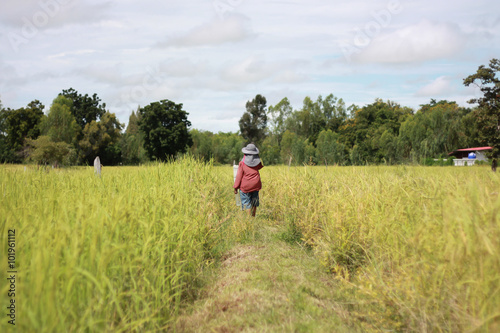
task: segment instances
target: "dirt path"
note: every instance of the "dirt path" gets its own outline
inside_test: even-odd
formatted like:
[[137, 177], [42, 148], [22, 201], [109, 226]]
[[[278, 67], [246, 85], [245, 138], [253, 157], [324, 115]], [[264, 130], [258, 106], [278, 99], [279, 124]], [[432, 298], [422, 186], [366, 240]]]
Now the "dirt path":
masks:
[[183, 332], [345, 332], [352, 332], [353, 328], [347, 328], [342, 320], [343, 312], [335, 302], [335, 280], [323, 271], [317, 261], [305, 248], [282, 241], [279, 236], [280, 232], [277, 228], [265, 227], [260, 232], [258, 239], [237, 245], [225, 254], [220, 266], [216, 269], [203, 290], [200, 298], [182, 314], [177, 322], [176, 331]]

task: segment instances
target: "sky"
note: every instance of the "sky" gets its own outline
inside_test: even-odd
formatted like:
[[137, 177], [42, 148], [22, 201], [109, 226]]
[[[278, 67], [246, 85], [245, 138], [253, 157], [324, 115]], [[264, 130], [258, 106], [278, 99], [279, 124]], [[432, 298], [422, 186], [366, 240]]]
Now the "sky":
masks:
[[193, 128], [215, 132], [239, 131], [238, 121], [245, 111], [245, 103], [260, 94], [266, 97], [268, 106], [275, 105], [286, 96], [296, 110], [301, 108], [304, 98], [333, 95], [344, 100], [347, 105], [355, 104], [361, 107], [374, 102], [376, 98], [393, 101], [416, 110], [433, 99], [455, 101], [462, 106], [471, 106], [466, 101], [482, 95], [477, 87], [464, 87], [463, 79], [494, 58], [500, 58], [500, 2], [496, 0], [354, 0], [350, 1], [320, 0], [163, 0], [120, 1], [86, 0], [2, 0], [0, 4], [0, 101], [4, 107], [19, 108], [38, 98], [45, 106], [47, 112], [54, 98], [65, 89], [73, 88], [82, 94], [97, 94], [106, 105], [106, 109], [116, 114], [120, 121], [126, 125], [131, 112], [154, 102], [166, 99], [183, 104]]

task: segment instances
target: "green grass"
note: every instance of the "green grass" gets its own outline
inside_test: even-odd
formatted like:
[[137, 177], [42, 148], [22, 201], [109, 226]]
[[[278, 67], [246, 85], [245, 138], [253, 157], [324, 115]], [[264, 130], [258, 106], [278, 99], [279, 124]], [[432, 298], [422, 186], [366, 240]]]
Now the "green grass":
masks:
[[[102, 179], [94, 176], [92, 167], [43, 171], [30, 166], [0, 166], [0, 280], [6, 280], [7, 230], [15, 228], [18, 272], [16, 288], [17, 330], [25, 332], [83, 331], [96, 332], [195, 330], [199, 327], [214, 331], [410, 331], [466, 331], [497, 332], [500, 327], [500, 176], [480, 167], [267, 167], [261, 170], [263, 188], [256, 220], [237, 211], [232, 192], [232, 168], [207, 165], [187, 158], [175, 162], [138, 167], [104, 168]], [[6, 306], [8, 285], [0, 283], [0, 302]], [[5, 318], [0, 323], [0, 332], [9, 327]]]
[[[102, 178], [95, 177], [92, 168], [81, 168], [43, 171], [32, 168], [4, 168], [0, 173], [0, 225], [2, 257], [1, 277], [4, 281], [7, 229], [16, 229], [18, 278], [16, 303], [18, 309], [17, 328], [25, 332], [84, 331], [151, 331], [160, 330], [171, 322], [178, 311], [181, 301], [190, 298], [190, 294], [197, 286], [198, 275], [211, 259], [212, 243], [216, 242], [212, 226], [220, 222], [221, 204], [219, 173], [209, 166], [186, 159], [172, 164], [159, 164], [144, 168], [104, 168]], [[6, 304], [7, 285], [3, 282], [0, 286], [2, 304]], [[6, 320], [1, 320], [1, 331], [7, 326]]]
[[179, 318], [174, 328], [178, 331], [195, 332], [351, 332], [356, 331], [340, 318], [343, 310], [336, 302], [335, 282], [327, 272], [322, 268], [309, 250], [297, 244], [291, 244], [282, 240], [282, 227], [270, 225], [268, 220], [258, 218], [254, 220], [244, 217], [236, 217], [239, 223], [246, 225], [257, 224], [253, 241], [246, 237], [243, 242], [231, 248], [221, 259], [221, 265], [207, 274], [205, 287], [201, 290], [199, 298], [192, 306], [187, 307]]
[[348, 310], [353, 321], [366, 330], [445, 331], [461, 331], [474, 330], [495, 332], [500, 326], [500, 177], [485, 167], [463, 168], [447, 167], [355, 167], [335, 168], [303, 167], [299, 168], [269, 168], [263, 170], [262, 176], [267, 182], [266, 203], [276, 219], [300, 231], [303, 241], [311, 247], [321, 262], [341, 283], [338, 296], [340, 302], [349, 303]]

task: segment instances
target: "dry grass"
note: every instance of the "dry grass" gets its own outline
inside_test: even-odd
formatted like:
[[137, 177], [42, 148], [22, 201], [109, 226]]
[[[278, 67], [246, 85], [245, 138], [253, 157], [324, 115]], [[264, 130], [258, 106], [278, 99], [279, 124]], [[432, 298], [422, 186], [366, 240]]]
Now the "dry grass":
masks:
[[[257, 232], [256, 240], [248, 244], [237, 245], [224, 255], [218, 269], [210, 276], [201, 296], [178, 320], [176, 327], [177, 331], [196, 332], [337, 332], [349, 331], [338, 316], [342, 309], [336, 305], [331, 277], [322, 269], [310, 252], [302, 248], [288, 244], [278, 239], [276, 230], [262, 225]], [[250, 223], [248, 219], [243, 219]]]

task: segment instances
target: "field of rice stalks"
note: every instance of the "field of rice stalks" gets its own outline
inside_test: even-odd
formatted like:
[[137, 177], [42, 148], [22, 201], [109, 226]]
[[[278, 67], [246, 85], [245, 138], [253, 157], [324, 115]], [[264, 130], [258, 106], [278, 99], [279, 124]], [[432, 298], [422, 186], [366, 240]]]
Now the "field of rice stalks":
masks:
[[[231, 167], [218, 167], [185, 158], [175, 162], [137, 167], [104, 168], [102, 178], [94, 176], [92, 168], [75, 168], [45, 171], [23, 166], [0, 166], [0, 279], [7, 280], [8, 230], [15, 229], [15, 272], [16, 329], [27, 332], [82, 331], [161, 331], [171, 328], [182, 304], [189, 303], [199, 286], [199, 277], [231, 245], [241, 240], [251, 219], [243, 219], [234, 204]], [[284, 240], [306, 244], [335, 282], [337, 302], [349, 313], [345, 321], [364, 330], [429, 331], [475, 331], [494, 332], [500, 329], [500, 177], [485, 167], [458, 168], [452, 167], [273, 167], [262, 168], [261, 204], [256, 214], [285, 230]], [[12, 326], [8, 323], [9, 283], [0, 283], [2, 314], [0, 332]]]
[[[222, 210], [219, 192], [223, 189], [220, 174], [213, 167], [187, 159], [169, 164], [158, 164], [146, 167], [104, 168], [102, 178], [94, 176], [92, 167], [43, 171], [31, 168], [0, 166], [0, 218], [1, 277], [4, 282], [7, 270], [7, 231], [15, 229], [16, 268], [17, 274], [15, 289], [16, 329], [26, 332], [115, 331], [150, 331], [161, 330], [173, 320], [182, 299], [190, 298], [189, 292], [195, 288], [201, 270], [211, 258], [210, 250], [216, 245], [211, 233], [222, 218], [216, 214]], [[8, 284], [0, 283], [2, 310], [8, 305]], [[5, 332], [9, 325], [3, 310], [0, 331]]]
[[290, 234], [297, 235], [312, 248], [324, 266], [336, 276], [339, 282], [339, 302], [343, 303], [350, 314], [350, 320], [365, 330], [442, 331], [500, 331], [500, 177], [485, 167], [464, 168], [448, 167], [391, 167], [381, 166], [333, 168], [307, 167], [289, 169], [285, 167], [263, 169], [266, 190], [266, 204], [276, 219], [285, 224]]

